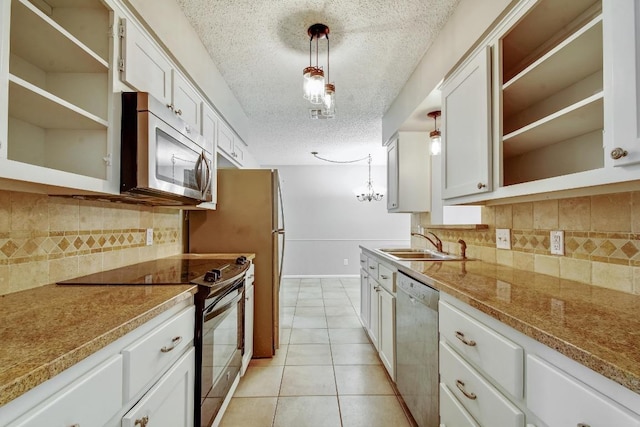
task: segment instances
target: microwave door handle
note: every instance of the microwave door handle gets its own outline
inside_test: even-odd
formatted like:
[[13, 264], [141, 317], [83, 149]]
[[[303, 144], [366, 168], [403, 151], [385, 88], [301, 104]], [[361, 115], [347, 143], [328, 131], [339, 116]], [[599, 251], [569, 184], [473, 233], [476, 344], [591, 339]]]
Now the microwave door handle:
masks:
[[210, 164], [205, 155], [205, 153], [203, 150], [202, 155], [203, 161], [205, 169], [205, 185], [203, 191], [202, 189], [202, 194], [203, 200], [206, 199], [206, 196], [211, 186], [211, 168]]
[[196, 161], [194, 169], [194, 173], [197, 187], [202, 193], [202, 187], [201, 170], [202, 166], [203, 154], [201, 153], [198, 157], [197, 161]]

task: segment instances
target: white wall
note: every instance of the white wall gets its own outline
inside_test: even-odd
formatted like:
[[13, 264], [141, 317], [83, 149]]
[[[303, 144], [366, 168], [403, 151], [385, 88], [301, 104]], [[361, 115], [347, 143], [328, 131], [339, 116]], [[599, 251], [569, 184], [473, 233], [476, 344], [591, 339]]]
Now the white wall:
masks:
[[[286, 232], [283, 275], [288, 276], [323, 275], [359, 275], [359, 244], [371, 247], [400, 246], [409, 246], [410, 214], [389, 214], [386, 210], [386, 198], [378, 202], [358, 202], [353, 190], [364, 185], [367, 179], [367, 165], [328, 165], [324, 166], [272, 166], [279, 170], [282, 189]], [[386, 187], [386, 166], [371, 166], [374, 189], [378, 190]], [[344, 259], [348, 259], [348, 265], [344, 266]]]

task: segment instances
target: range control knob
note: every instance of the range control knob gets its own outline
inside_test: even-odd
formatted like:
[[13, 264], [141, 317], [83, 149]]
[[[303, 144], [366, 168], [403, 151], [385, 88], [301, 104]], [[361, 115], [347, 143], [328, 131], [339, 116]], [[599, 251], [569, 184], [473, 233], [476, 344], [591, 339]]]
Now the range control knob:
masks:
[[244, 256], [241, 256], [237, 258], [235, 262], [236, 262], [237, 265], [242, 265], [246, 264], [247, 260], [248, 259]]
[[206, 272], [204, 276], [204, 281], [209, 282], [214, 282], [220, 279], [221, 275], [221, 271], [218, 269], [213, 269], [211, 270]]

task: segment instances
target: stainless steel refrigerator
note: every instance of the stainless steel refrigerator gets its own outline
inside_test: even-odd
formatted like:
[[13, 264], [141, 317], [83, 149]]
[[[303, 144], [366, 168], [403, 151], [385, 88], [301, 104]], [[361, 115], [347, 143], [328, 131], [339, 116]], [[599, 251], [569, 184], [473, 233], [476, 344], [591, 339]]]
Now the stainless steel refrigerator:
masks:
[[279, 345], [279, 294], [284, 248], [284, 223], [281, 192], [277, 170], [263, 169], [218, 169], [218, 178], [217, 209], [213, 211], [190, 211], [189, 216], [189, 253], [235, 253], [250, 252], [256, 254], [255, 265], [254, 347], [253, 352], [254, 357], [272, 357]]

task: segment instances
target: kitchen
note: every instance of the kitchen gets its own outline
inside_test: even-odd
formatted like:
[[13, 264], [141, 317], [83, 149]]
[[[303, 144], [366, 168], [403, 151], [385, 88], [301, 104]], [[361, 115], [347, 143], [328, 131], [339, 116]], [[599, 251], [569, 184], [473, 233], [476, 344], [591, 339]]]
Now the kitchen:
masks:
[[[428, 228], [442, 222], [437, 204], [442, 197], [432, 198], [431, 212], [412, 213], [402, 236], [381, 236], [392, 241], [386, 246], [407, 245], [409, 232], [425, 232], [419, 227], [426, 227], [442, 238], [444, 250], [455, 254], [460, 252], [458, 240], [467, 241], [467, 257], [558, 279], [589, 284], [595, 299], [601, 288], [612, 288], [630, 296], [639, 293], [634, 262], [637, 225], [637, 172], [633, 164], [635, 154], [632, 147], [622, 147], [629, 152], [618, 159], [630, 166], [616, 166], [609, 155], [617, 146], [607, 131], [603, 165], [580, 175], [568, 171], [537, 183], [538, 178], [527, 178], [530, 182], [502, 186], [499, 150], [495, 150], [483, 177], [469, 176], [471, 189], [483, 183], [476, 193], [442, 186], [443, 196], [451, 203], [476, 203], [489, 201], [482, 207], [480, 222], [488, 228]], [[87, 160], [84, 165], [69, 165], [36, 147], [18, 155], [23, 162], [2, 162], [3, 187], [0, 222], [3, 234], [2, 253], [6, 258], [0, 269], [2, 293], [6, 294], [108, 269], [180, 254], [184, 251], [183, 217], [179, 210], [88, 200], [48, 197], [41, 193], [65, 194], [65, 188], [82, 189], [86, 195], [119, 192], [107, 164], [119, 160], [119, 152], [104, 146], [114, 139], [112, 126], [119, 114], [114, 98], [101, 101], [112, 107], [84, 107], [99, 118], [101, 128], [85, 137], [96, 142], [98, 149], [88, 148], [75, 154]], [[479, 52], [477, 40], [493, 37], [486, 31], [495, 20], [499, 21], [510, 2], [496, 1], [482, 7], [463, 1], [427, 55], [382, 120], [382, 141], [388, 141], [418, 105], [451, 69], [464, 69], [465, 62], [458, 63], [469, 49]], [[151, 5], [132, 1], [137, 17], [142, 16], [165, 47], [206, 93], [219, 95], [211, 97], [232, 129], [230, 152], [222, 158], [237, 165], [239, 155], [249, 168], [257, 165], [251, 158], [252, 144], [244, 145], [246, 117], [230, 92], [221, 85], [213, 65], [182, 48], [195, 36], [186, 19], [165, 20], [165, 16], [176, 16], [177, 6], [172, 2]], [[604, 127], [614, 129], [617, 141], [629, 138], [629, 122], [638, 118], [624, 111], [637, 111], [637, 100], [633, 90], [617, 90], [611, 104], [605, 101]], [[10, 85], [1, 87], [0, 99], [21, 97], [32, 74], [23, 63], [11, 72]], [[630, 48], [621, 44], [611, 48], [612, 40], [635, 40], [624, 36], [625, 25], [608, 28], [606, 19], [604, 25], [605, 61], [625, 57], [618, 51]], [[549, 254], [548, 230], [565, 230], [565, 256], [560, 257]], [[102, 79], [113, 83], [114, 94], [127, 88], [114, 71], [102, 64]], [[511, 230], [511, 249], [496, 249], [495, 229]], [[638, 73], [628, 72], [627, 62], [613, 78], [625, 81], [624, 87], [635, 87]], [[8, 31], [3, 30], [1, 75], [9, 74]], [[633, 11], [617, 10], [608, 2], [603, 2], [602, 12], [617, 18], [638, 16]], [[93, 49], [104, 59], [96, 62], [113, 62], [116, 54], [102, 45]], [[33, 166], [29, 155], [42, 155], [54, 163], [49, 168]], [[57, 171], [85, 166], [89, 170], [70, 169], [87, 178], [73, 180]], [[432, 190], [438, 192], [439, 164], [432, 162]], [[2, 14], [3, 29], [9, 28], [9, 2], [4, 2]], [[412, 247], [426, 247], [427, 241], [417, 236], [412, 238]], [[635, 400], [612, 399], [632, 411]], [[19, 116], [19, 106], [10, 104], [8, 116]], [[350, 259], [352, 267], [357, 261], [357, 253], [338, 257]], [[571, 374], [590, 384], [580, 369]], [[152, 245], [146, 246], [147, 229], [152, 229]], [[444, 135], [453, 135], [446, 120], [443, 125]], [[63, 98], [63, 84], [52, 91]], [[8, 125], [4, 120], [0, 129], [6, 135]], [[623, 353], [632, 358], [633, 349], [623, 349]], [[372, 243], [372, 247], [384, 247], [385, 241]], [[4, 101], [1, 112], [6, 116], [8, 107]], [[560, 303], [552, 313], [563, 313]], [[384, 178], [377, 175], [374, 183], [384, 182]], [[347, 274], [358, 274], [356, 267]]]

